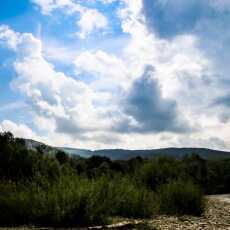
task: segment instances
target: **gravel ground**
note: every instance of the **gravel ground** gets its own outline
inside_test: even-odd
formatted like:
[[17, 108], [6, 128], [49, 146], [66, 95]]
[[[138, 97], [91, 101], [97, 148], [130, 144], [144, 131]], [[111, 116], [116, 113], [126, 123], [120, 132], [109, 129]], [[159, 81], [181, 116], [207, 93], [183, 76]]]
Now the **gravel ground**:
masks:
[[209, 230], [230, 230], [230, 195], [216, 195], [214, 196], [208, 196], [207, 199], [208, 199], [206, 211], [202, 217], [192, 217], [190, 216], [176, 217], [160, 216], [155, 218], [150, 223], [158, 229], [169, 230], [198, 230], [202, 229]]

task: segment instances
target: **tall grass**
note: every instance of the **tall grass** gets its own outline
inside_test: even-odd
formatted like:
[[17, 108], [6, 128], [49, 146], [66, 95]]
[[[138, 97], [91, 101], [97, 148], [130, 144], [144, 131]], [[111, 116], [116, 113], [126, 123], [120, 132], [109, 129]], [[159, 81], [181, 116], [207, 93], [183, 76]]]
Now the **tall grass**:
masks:
[[201, 215], [204, 209], [204, 200], [203, 195], [199, 187], [190, 181], [186, 181], [178, 180], [177, 181], [173, 181], [167, 184], [162, 185], [158, 190], [157, 195], [158, 196], [156, 200], [156, 209], [157, 207], [159, 213], [173, 215], [186, 215], [184, 214], [191, 215]]
[[121, 178], [111, 181], [104, 177], [94, 180], [73, 176], [63, 176], [57, 181], [51, 184], [47, 182], [41, 183], [35, 182], [26, 186], [8, 182], [0, 185], [1, 192], [0, 195], [0, 224], [4, 226], [8, 226], [26, 224], [32, 224], [46, 226], [76, 226], [100, 224], [106, 224], [109, 216], [140, 217], [152, 216], [153, 212], [152, 206], [153, 194], [143, 188], [139, 188], [127, 178]]
[[111, 183], [110, 186], [110, 192], [111, 190], [110, 198], [113, 202], [112, 207], [113, 207], [112, 214], [114, 215], [126, 217], [142, 218], [149, 217], [154, 214], [154, 202], [155, 194], [151, 191], [142, 186], [140, 186], [134, 181], [133, 181], [128, 177], [123, 177], [125, 178], [121, 178], [117, 179], [115, 183]]
[[60, 177], [57, 181], [50, 183], [46, 180], [42, 181], [38, 180], [29, 184], [16, 184], [12, 182], [1, 182], [0, 187], [0, 225], [5, 226], [14, 226], [21, 225], [54, 226], [63, 227], [95, 225], [108, 223], [109, 217], [116, 216], [136, 218], [147, 218], [157, 213], [162, 214], [185, 215], [183, 214], [199, 215], [203, 212], [204, 202], [202, 194], [197, 186], [190, 182], [186, 182], [179, 180], [161, 185], [156, 192], [151, 191], [142, 186], [136, 184], [136, 182], [128, 177], [120, 177], [110, 180], [105, 177], [92, 180], [86, 178], [75, 176], [68, 175]]

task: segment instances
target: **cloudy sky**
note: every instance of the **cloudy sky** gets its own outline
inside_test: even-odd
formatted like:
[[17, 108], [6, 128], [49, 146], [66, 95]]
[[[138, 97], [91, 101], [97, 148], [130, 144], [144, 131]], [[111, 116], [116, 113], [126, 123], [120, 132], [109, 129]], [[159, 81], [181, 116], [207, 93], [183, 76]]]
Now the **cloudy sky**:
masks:
[[218, 149], [230, 149], [230, 0], [54, 0], [1, 0], [0, 6], [0, 130], [13, 132], [16, 136], [35, 139], [52, 145], [94, 149], [109, 148], [119, 148], [140, 149], [176, 146], [185, 147], [206, 147]]

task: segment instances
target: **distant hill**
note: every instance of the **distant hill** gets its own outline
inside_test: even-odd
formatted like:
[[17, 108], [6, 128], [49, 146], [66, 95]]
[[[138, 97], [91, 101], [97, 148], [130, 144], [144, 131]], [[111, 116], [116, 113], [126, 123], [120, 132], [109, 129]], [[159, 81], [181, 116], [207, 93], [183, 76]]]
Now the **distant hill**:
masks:
[[71, 152], [69, 148], [69, 151], [68, 151], [64, 148], [54, 147], [31, 139], [16, 138], [22, 143], [24, 143], [25, 147], [30, 150], [38, 151], [40, 149], [41, 151], [50, 155], [54, 155], [60, 150], [73, 155], [76, 157], [74, 158], [80, 158], [80, 154], [77, 154], [73, 152], [75, 151]]
[[111, 158], [113, 160], [125, 160], [138, 156], [140, 156], [144, 158], [149, 158], [159, 156], [168, 156], [173, 157], [179, 159], [186, 155], [186, 154], [190, 154], [194, 153], [199, 154], [202, 158], [207, 159], [230, 159], [230, 152], [221, 151], [203, 148], [164, 148], [160, 149], [144, 150], [136, 150], [114, 149], [109, 149], [92, 151], [88, 150], [80, 149], [67, 148], [63, 148], [61, 149], [65, 151], [72, 154], [76, 154], [84, 158], [87, 158], [93, 156], [93, 155], [104, 156]]
[[36, 150], [40, 145], [47, 153], [54, 154], [59, 150], [65, 151], [65, 152], [75, 156], [76, 157], [88, 158], [94, 155], [107, 157], [113, 160], [127, 160], [134, 157], [140, 156], [144, 158], [150, 158], [160, 156], [168, 156], [173, 157], [179, 159], [186, 155], [186, 154], [190, 154], [194, 153], [199, 154], [202, 158], [207, 159], [230, 159], [230, 152], [224, 151], [215, 150], [203, 148], [166, 148], [147, 150], [133, 150], [117, 149], [113, 149], [95, 150], [95, 151], [84, 149], [70, 148], [62, 147], [64, 148], [58, 147], [54, 147], [32, 140], [28, 139], [24, 139], [27, 148]]

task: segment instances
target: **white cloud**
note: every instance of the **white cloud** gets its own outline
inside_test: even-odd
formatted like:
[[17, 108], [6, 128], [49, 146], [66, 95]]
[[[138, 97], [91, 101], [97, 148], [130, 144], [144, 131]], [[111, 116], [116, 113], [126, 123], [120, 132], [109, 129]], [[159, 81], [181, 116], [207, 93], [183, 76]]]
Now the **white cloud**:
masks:
[[76, 33], [81, 39], [84, 39], [93, 32], [106, 29], [108, 26], [108, 21], [106, 17], [100, 12], [96, 9], [93, 9], [85, 7], [80, 4], [77, 3], [72, 0], [32, 0], [32, 2], [39, 6], [43, 14], [49, 14], [53, 11], [58, 9], [63, 11], [64, 14], [71, 15], [80, 14], [80, 18], [77, 22], [76, 20], [76, 25], [79, 27], [80, 31]]
[[31, 0], [32, 2], [38, 6], [41, 10], [43, 14], [50, 14], [53, 10], [61, 8], [62, 9], [66, 7], [72, 6], [74, 3], [73, 4], [72, 0]]
[[9, 26], [3, 25], [1, 26], [0, 27], [0, 45], [2, 44], [7, 46], [8, 48], [16, 50], [14, 49], [16, 49], [18, 36], [17, 33], [9, 29], [11, 28], [7, 27]]
[[[55, 60], [56, 53], [51, 51], [44, 51], [42, 42], [30, 34], [19, 34], [5, 26], [0, 28], [0, 43], [9, 47], [17, 53], [17, 58], [14, 65], [17, 76], [12, 85], [15, 89], [20, 91], [27, 99], [34, 112], [34, 122], [41, 130], [47, 132], [47, 138], [56, 145], [69, 145], [84, 148], [104, 148], [108, 147], [141, 148], [166, 147], [170, 145], [182, 145], [196, 144], [202, 146], [214, 145], [224, 148], [224, 141], [228, 147], [229, 121], [225, 115], [227, 110], [223, 108], [219, 109], [210, 109], [209, 105], [224, 89], [217, 84], [217, 78], [213, 77], [217, 70], [213, 62], [200, 47], [200, 37], [195, 34], [176, 35], [170, 39], [161, 38], [154, 33], [150, 33], [145, 22], [145, 18], [142, 12], [142, 0], [122, 0], [124, 6], [118, 13], [121, 23], [121, 27], [128, 40], [120, 51], [115, 54], [101, 49], [93, 50], [86, 50], [78, 53], [74, 59], [74, 53], [68, 51], [67, 55], [70, 61], [74, 60], [77, 76], [72, 77], [62, 72], [57, 71], [49, 61]], [[121, 102], [125, 100], [133, 85], [141, 76], [147, 64], [155, 68], [150, 80], [154, 80], [159, 83], [159, 91], [162, 101], [175, 101], [178, 108], [178, 113], [194, 127], [197, 132], [186, 134], [171, 133], [167, 132], [124, 134], [110, 128], [114, 125], [126, 119], [139, 125], [137, 120], [130, 114], [126, 114], [122, 109]], [[81, 28], [79, 34], [83, 39], [95, 30], [106, 28], [108, 24], [105, 18], [98, 21], [95, 19], [100, 17], [94, 9], [85, 8], [73, 1], [45, 1], [33, 0], [40, 5], [43, 13], [50, 13], [57, 8], [70, 15], [81, 14], [77, 25]], [[48, 54], [49, 62], [44, 56]], [[143, 111], [148, 111], [145, 107]], [[163, 111], [167, 111], [158, 107]]]
[[[198, 129], [203, 141], [199, 145], [210, 143], [214, 139], [216, 130], [221, 129], [225, 129], [220, 123], [217, 118], [218, 111], [211, 112], [207, 107], [212, 101], [222, 90], [221, 88], [216, 88], [213, 77], [215, 75], [214, 64], [200, 48], [199, 37], [190, 34], [177, 36], [170, 40], [160, 38], [148, 32], [142, 13], [142, 1], [123, 1], [127, 5], [118, 13], [121, 19], [123, 31], [130, 35], [130, 40], [119, 57], [113, 55], [102, 51], [91, 52], [87, 51], [79, 54], [75, 62], [78, 70], [87, 72], [96, 76], [108, 85], [107, 82], [108, 78], [113, 86], [117, 85], [124, 86], [123, 89], [128, 90], [134, 80], [138, 78], [146, 65], [152, 65], [155, 69], [155, 76], [159, 81], [162, 91], [163, 97], [177, 100], [179, 112], [185, 118], [190, 121], [192, 126]], [[157, 145], [164, 146], [161, 137]], [[210, 131], [215, 123], [214, 133]], [[123, 143], [130, 143], [122, 137]], [[175, 134], [170, 138], [180, 137]], [[143, 143], [147, 145], [147, 139]], [[130, 146], [136, 146], [133, 142]], [[193, 135], [197, 135], [196, 131]], [[227, 141], [225, 137], [223, 141]]]
[[131, 71], [127, 66], [123, 59], [116, 56], [112, 54], [107, 53], [101, 50], [98, 50], [94, 52], [87, 51], [83, 52], [78, 55], [75, 60], [76, 70], [78, 74], [83, 72], [87, 72], [87, 73], [96, 77], [96, 81], [94, 81], [94, 85], [100, 87], [104, 89], [110, 90], [120, 86], [127, 89], [127, 84], [129, 84], [129, 78], [132, 76]]
[[15, 101], [10, 103], [4, 104], [3, 103], [0, 107], [0, 111], [2, 112], [14, 110], [19, 109], [25, 108], [27, 106], [25, 102], [23, 101]]
[[40, 139], [29, 127], [24, 124], [17, 124], [9, 120], [5, 120], [0, 123], [0, 131], [3, 132], [11, 132], [17, 137], [31, 139], [40, 140]]
[[49, 61], [63, 64], [67, 65], [71, 65], [74, 60], [76, 56], [76, 50], [80, 49], [79, 48], [78, 46], [74, 47], [73, 47], [70, 45], [67, 46], [65, 43], [61, 42], [60, 43], [57, 39], [51, 38], [46, 38], [42, 41], [43, 43], [43, 54], [46, 58]]
[[230, 1], [228, 0], [208, 0], [210, 1], [210, 5], [216, 10], [216, 9], [220, 11], [223, 11], [230, 10]]
[[[37, 126], [44, 129], [52, 136], [54, 132], [65, 133], [76, 138], [86, 140], [89, 138], [87, 132], [95, 133], [98, 137], [98, 130], [108, 130], [111, 122], [110, 118], [108, 115], [110, 108], [102, 108], [109, 99], [106, 93], [94, 90], [90, 88], [84, 83], [76, 80], [68, 76], [61, 72], [56, 72], [52, 64], [48, 63], [42, 54], [42, 44], [40, 40], [35, 38], [32, 34], [18, 34], [16, 48], [17, 58], [14, 64], [15, 70], [17, 74], [17, 78], [12, 83], [13, 89], [18, 90], [26, 97], [29, 104], [32, 108], [34, 112], [34, 121]], [[50, 125], [45, 125], [50, 122]]]
[[107, 18], [96, 10], [94, 9], [88, 9], [83, 13], [82, 12], [81, 17], [77, 24], [80, 28], [79, 36], [81, 39], [85, 39], [91, 32], [95, 30], [107, 28], [108, 24]]
[[111, 4], [113, 2], [118, 1], [116, 0], [98, 0], [100, 1], [104, 4]]

